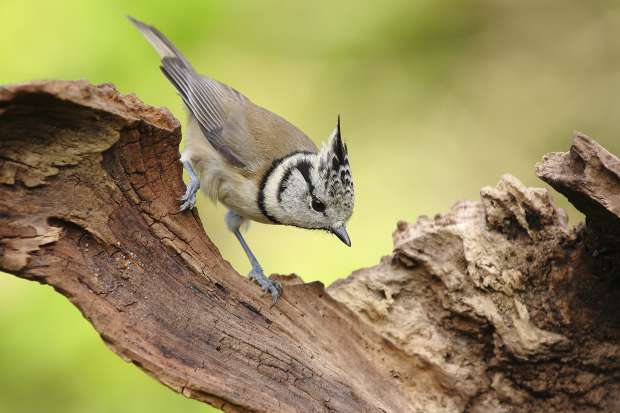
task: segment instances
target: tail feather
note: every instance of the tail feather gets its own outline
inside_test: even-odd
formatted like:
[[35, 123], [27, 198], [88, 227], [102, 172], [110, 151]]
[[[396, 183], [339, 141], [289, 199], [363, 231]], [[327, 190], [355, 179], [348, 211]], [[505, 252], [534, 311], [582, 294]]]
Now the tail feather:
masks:
[[198, 122], [205, 137], [217, 151], [235, 166], [244, 167], [245, 165], [233, 148], [229, 147], [222, 137], [222, 132], [231, 101], [243, 102], [245, 98], [240, 94], [229, 87], [210, 78], [198, 74], [175, 46], [156, 28], [141, 22], [129, 16], [130, 20], [156, 50], [160, 56], [161, 62], [160, 68], [164, 74], [175, 87], [189, 110]]
[[130, 16], [127, 16], [132, 23], [144, 36], [157, 52], [162, 60], [165, 58], [177, 58], [187, 69], [193, 69], [190, 63], [166, 36], [156, 28], [140, 21]]

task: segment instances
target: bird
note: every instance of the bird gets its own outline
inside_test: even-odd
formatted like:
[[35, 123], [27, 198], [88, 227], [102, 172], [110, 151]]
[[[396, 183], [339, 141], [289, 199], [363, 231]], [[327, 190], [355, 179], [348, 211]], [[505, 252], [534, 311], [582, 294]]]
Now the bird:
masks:
[[189, 177], [185, 193], [180, 199], [180, 213], [194, 208], [198, 191], [202, 190], [212, 201], [224, 204], [228, 209], [225, 218], [227, 228], [236, 236], [252, 267], [248, 277], [256, 282], [265, 293], [271, 294], [273, 306], [282, 292], [282, 285], [265, 276], [263, 269], [241, 233], [241, 228], [251, 221], [267, 224], [285, 225], [308, 229], [327, 230], [350, 248], [351, 241], [345, 226], [352, 215], [354, 203], [354, 188], [347, 148], [341, 135], [340, 118], [338, 114], [336, 126], [320, 148], [302, 131], [280, 116], [256, 104], [234, 88], [207, 76], [199, 74], [169, 39], [155, 27], [127, 16], [160, 56], [160, 69], [176, 89], [184, 104], [187, 114], [185, 145], [181, 153], [180, 160]]

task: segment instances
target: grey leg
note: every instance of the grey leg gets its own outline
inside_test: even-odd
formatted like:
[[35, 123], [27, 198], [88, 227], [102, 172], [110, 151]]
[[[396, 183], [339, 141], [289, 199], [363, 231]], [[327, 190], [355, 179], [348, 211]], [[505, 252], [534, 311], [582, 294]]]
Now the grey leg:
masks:
[[195, 206], [196, 200], [196, 195], [200, 187], [200, 181], [195, 172], [189, 161], [182, 161], [183, 166], [187, 171], [189, 175], [190, 179], [189, 183], [187, 185], [185, 194], [179, 199], [182, 201], [179, 211], [182, 212], [189, 209], [190, 210]]
[[279, 283], [268, 278], [264, 274], [263, 269], [247, 244], [240, 231], [240, 227], [243, 221], [242, 217], [232, 211], [228, 211], [226, 218], [226, 223], [230, 231], [232, 231], [238, 239], [250, 262], [252, 269], [248, 276], [251, 279], [255, 280], [263, 290], [271, 294], [274, 305], [282, 291], [281, 286]]

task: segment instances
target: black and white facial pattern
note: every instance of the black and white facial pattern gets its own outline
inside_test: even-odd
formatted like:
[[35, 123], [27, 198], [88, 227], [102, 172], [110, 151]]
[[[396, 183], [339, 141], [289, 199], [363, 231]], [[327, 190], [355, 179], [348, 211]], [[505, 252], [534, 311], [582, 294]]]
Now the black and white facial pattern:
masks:
[[354, 191], [347, 151], [340, 134], [340, 122], [319, 153], [298, 152], [277, 161], [263, 182], [259, 196], [259, 205], [263, 214], [273, 222], [307, 228], [328, 230], [344, 225], [352, 213], [354, 201]]

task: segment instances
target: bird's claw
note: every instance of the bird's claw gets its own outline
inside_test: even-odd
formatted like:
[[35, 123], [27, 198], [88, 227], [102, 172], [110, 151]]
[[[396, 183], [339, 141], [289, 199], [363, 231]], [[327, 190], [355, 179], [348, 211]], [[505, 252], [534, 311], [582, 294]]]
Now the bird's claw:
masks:
[[185, 194], [178, 200], [182, 202], [179, 209], [179, 212], [184, 212], [184, 211], [193, 209], [196, 203], [196, 196], [197, 190], [193, 190], [191, 186], [188, 186], [185, 193]]
[[270, 279], [265, 276], [262, 270], [253, 270], [248, 274], [249, 279], [254, 280], [258, 283], [262, 290], [271, 294], [272, 298], [272, 305], [274, 305], [282, 293], [282, 288], [280, 283], [276, 281]]
[[195, 205], [196, 201], [195, 196], [194, 196], [189, 199], [184, 201], [180, 206], [179, 208], [179, 212], [184, 212], [184, 211], [193, 209]]

